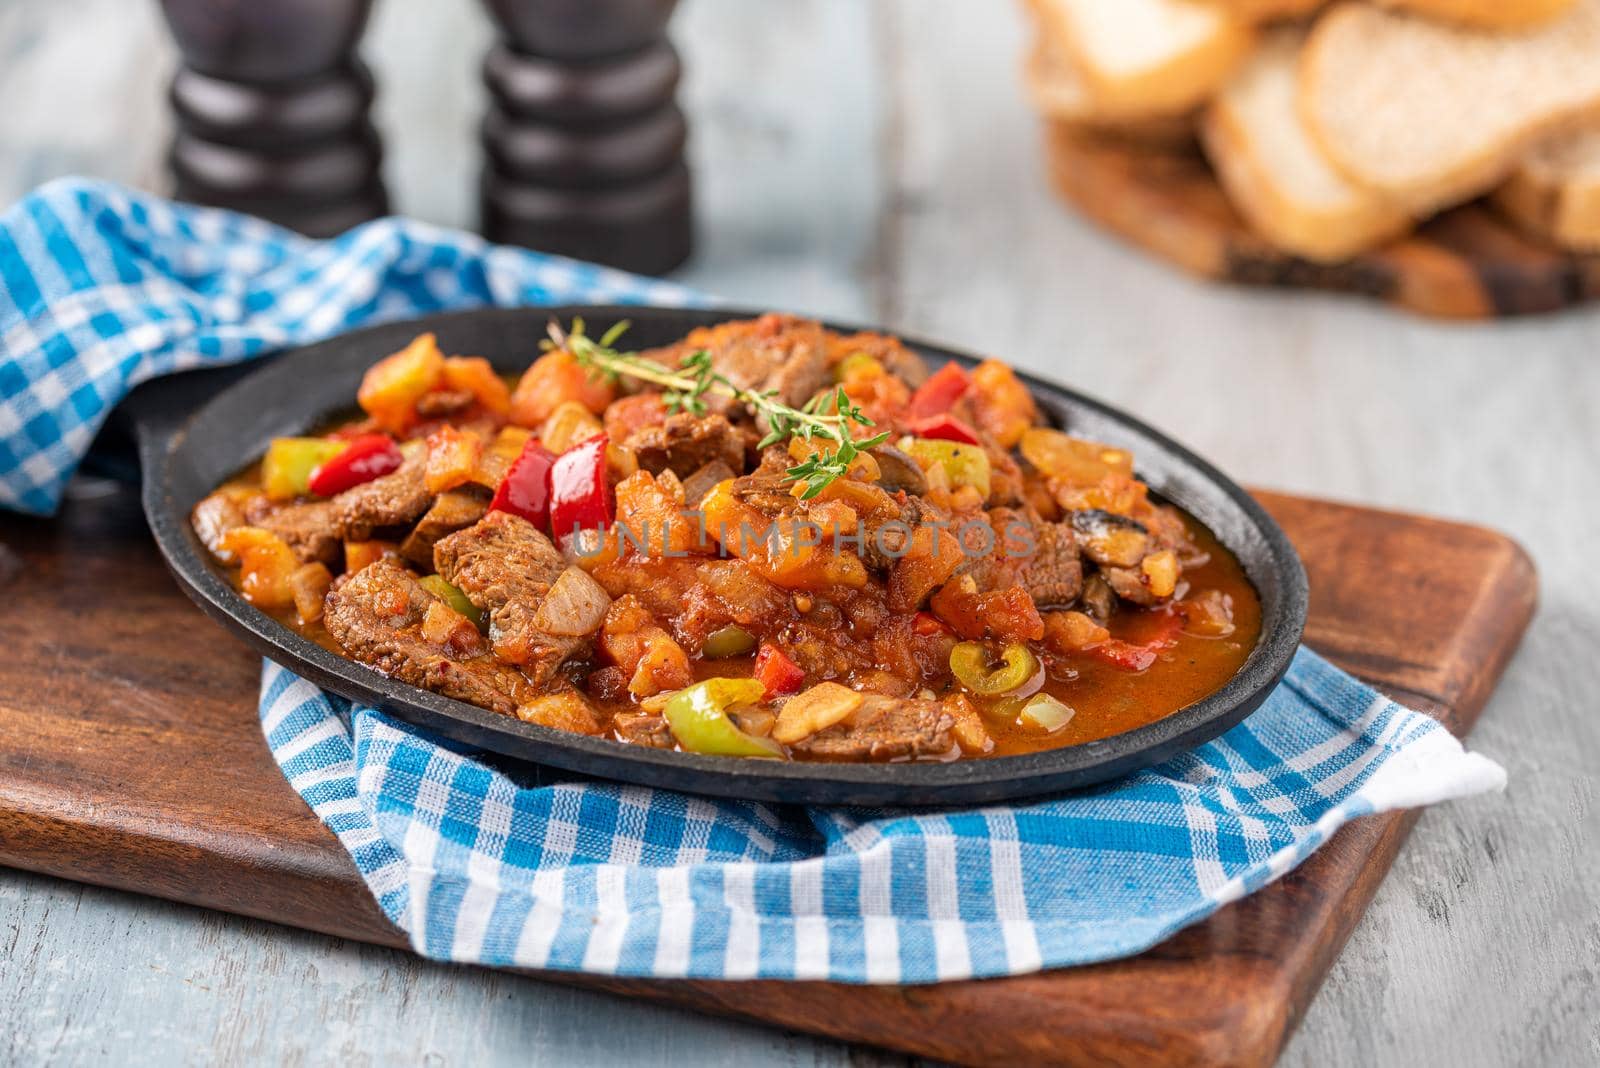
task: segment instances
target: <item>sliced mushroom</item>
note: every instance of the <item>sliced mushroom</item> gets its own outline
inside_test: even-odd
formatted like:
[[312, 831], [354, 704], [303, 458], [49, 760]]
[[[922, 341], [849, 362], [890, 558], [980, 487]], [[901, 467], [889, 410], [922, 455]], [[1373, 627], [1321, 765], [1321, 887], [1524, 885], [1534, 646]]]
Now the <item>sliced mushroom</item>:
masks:
[[1087, 509], [1072, 512], [1071, 522], [1084, 553], [1091, 560], [1103, 567], [1136, 567], [1150, 550], [1150, 536], [1144, 525], [1128, 517], [1097, 509]]
[[888, 492], [903, 491], [912, 496], [921, 496], [927, 492], [927, 482], [923, 470], [911, 456], [896, 447], [884, 444], [871, 449], [871, 454], [877, 461], [880, 471], [879, 485]]
[[1099, 574], [1094, 574], [1087, 579], [1079, 599], [1079, 605], [1082, 611], [1104, 627], [1115, 610], [1116, 595], [1106, 578]]

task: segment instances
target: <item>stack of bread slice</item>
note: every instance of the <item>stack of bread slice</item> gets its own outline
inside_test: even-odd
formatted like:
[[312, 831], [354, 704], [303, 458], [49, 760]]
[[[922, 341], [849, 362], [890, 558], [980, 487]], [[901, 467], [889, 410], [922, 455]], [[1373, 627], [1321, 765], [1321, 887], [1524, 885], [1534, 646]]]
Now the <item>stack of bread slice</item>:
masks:
[[1029, 0], [1039, 32], [1024, 73], [1034, 105], [1055, 124], [1164, 151], [1197, 141], [1234, 208], [1262, 238], [1285, 253], [1321, 263], [1341, 262], [1395, 239], [1446, 208], [1487, 196], [1507, 216], [1540, 239], [1579, 252], [1600, 252], [1600, 0], [1114, 0]]

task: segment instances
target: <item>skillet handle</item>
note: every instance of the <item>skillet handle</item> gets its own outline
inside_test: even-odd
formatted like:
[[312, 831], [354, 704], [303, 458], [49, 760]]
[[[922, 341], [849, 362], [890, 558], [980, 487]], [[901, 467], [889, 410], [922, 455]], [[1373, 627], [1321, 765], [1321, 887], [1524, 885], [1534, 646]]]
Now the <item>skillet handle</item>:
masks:
[[174, 433], [184, 425], [191, 413], [213, 395], [262, 365], [261, 359], [223, 367], [198, 369], [154, 378], [138, 386], [111, 412], [81, 465], [84, 473], [135, 483], [140, 480], [141, 461], [164, 449]]

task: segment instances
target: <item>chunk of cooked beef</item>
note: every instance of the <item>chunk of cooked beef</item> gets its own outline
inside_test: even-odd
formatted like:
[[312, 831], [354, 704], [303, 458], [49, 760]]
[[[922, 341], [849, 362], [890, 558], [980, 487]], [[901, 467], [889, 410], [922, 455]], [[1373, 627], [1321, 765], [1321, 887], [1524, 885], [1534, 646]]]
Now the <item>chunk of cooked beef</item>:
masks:
[[1101, 575], [1097, 573], [1090, 576], [1085, 582], [1083, 591], [1079, 599], [1079, 609], [1103, 626], [1108, 622], [1115, 611], [1117, 597], [1109, 582]]
[[341, 526], [334, 501], [318, 501], [278, 504], [261, 497], [251, 502], [245, 511], [250, 523], [273, 532], [285, 541], [303, 563], [317, 562], [332, 566], [339, 560], [342, 549]]
[[794, 463], [782, 446], [772, 446], [762, 452], [760, 463], [754, 471], [736, 480], [731, 488], [735, 499], [771, 519], [798, 514], [804, 508], [790, 493], [790, 483], [785, 472]]
[[489, 494], [482, 487], [470, 486], [445, 492], [439, 495], [402, 544], [401, 553], [409, 561], [424, 569], [431, 569], [433, 565], [433, 547], [441, 538], [478, 522], [487, 512], [490, 500]]
[[537, 627], [534, 620], [553, 583], [567, 566], [561, 552], [527, 520], [507, 512], [491, 511], [478, 523], [440, 539], [434, 546], [434, 564], [439, 574], [461, 590], [474, 605], [489, 614], [491, 638], [500, 657], [523, 666], [536, 683], [549, 679], [564, 661], [590, 647], [589, 638], [548, 634]]
[[344, 537], [356, 541], [370, 540], [378, 530], [409, 527], [429, 509], [434, 497], [425, 485], [426, 448], [409, 448], [400, 467], [389, 474], [344, 491], [331, 499]]
[[863, 353], [876, 359], [885, 369], [914, 390], [928, 378], [930, 373], [925, 361], [896, 337], [873, 332], [859, 332], [851, 335], [834, 336], [828, 341], [835, 360], [842, 359], [853, 353]]
[[[684, 356], [703, 349], [710, 353], [714, 369], [738, 387], [764, 391], [775, 391], [780, 401], [799, 408], [827, 383], [826, 334], [819, 323], [784, 314], [768, 314], [752, 320], [732, 321], [694, 330], [675, 346], [647, 355], [669, 366], [676, 366]], [[707, 396], [713, 410], [728, 414], [738, 406], [731, 399]]]
[[936, 548], [941, 552], [946, 548], [959, 549], [954, 528], [944, 513], [918, 496], [906, 496], [897, 514], [880, 519], [868, 517], [863, 520], [861, 534], [861, 556], [869, 568], [888, 572], [906, 555], [919, 528], [930, 525], [938, 530], [940, 543]]
[[1033, 513], [999, 507], [987, 514], [988, 535], [972, 529], [963, 531], [970, 555], [988, 546], [989, 552], [970, 556], [961, 573], [971, 575], [980, 591], [1003, 590], [1017, 585], [1024, 588], [1036, 605], [1043, 607], [1068, 606], [1076, 602], [1083, 588], [1083, 568], [1074, 531], [1068, 524], [1043, 522]]
[[643, 427], [631, 435], [624, 444], [636, 454], [640, 467], [655, 475], [669, 469], [683, 479], [709, 464], [719, 463], [731, 469], [735, 474], [743, 469], [745, 458], [745, 438], [723, 415], [696, 416], [686, 411], [669, 416], [662, 424]]
[[1083, 568], [1074, 531], [1067, 523], [1041, 523], [1033, 524], [1034, 545], [1032, 554], [1026, 558], [1020, 582], [1037, 605], [1047, 607], [1066, 607], [1076, 602], [1083, 589]]
[[617, 740], [650, 748], [671, 749], [676, 743], [662, 715], [641, 712], [637, 713], [624, 712], [614, 715], [611, 726]]
[[1151, 590], [1147, 579], [1138, 568], [1105, 567], [1099, 572], [1119, 598], [1142, 607], [1152, 607], [1164, 599], [1156, 596]]
[[665, 622], [676, 640], [688, 650], [698, 650], [710, 634], [724, 626], [737, 625], [753, 630], [775, 630], [796, 618], [791, 595], [768, 582], [741, 559], [634, 558], [600, 564], [593, 574], [609, 595], [618, 599], [632, 594], [653, 616]]
[[830, 760], [872, 760], [876, 761], [946, 755], [955, 745], [951, 731], [956, 721], [939, 702], [867, 694], [861, 706], [846, 720], [794, 744], [793, 750], [806, 756]]
[[462, 657], [450, 648], [426, 640], [422, 635], [422, 622], [437, 598], [422, 588], [410, 573], [390, 561], [378, 561], [342, 581], [327, 595], [323, 617], [326, 627], [350, 656], [390, 677], [503, 714], [514, 714], [529, 684], [520, 672], [489, 655]]
[[713, 461], [702, 466], [693, 472], [683, 483], [685, 505], [690, 508], [697, 508], [705, 497], [716, 485], [737, 477], [737, 471], [720, 461]]
[[232, 530], [249, 523], [238, 494], [221, 489], [209, 495], [196, 504], [191, 513], [191, 525], [200, 541], [219, 562], [225, 565], [232, 566], [238, 563], [237, 555], [222, 548], [223, 539]]

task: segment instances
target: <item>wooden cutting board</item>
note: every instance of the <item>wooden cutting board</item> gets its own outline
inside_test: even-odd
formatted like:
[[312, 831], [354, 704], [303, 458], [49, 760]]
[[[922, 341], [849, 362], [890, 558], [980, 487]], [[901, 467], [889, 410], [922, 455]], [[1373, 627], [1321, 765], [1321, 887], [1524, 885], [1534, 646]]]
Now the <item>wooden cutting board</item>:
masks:
[[1532, 240], [1484, 203], [1474, 203], [1443, 213], [1408, 236], [1338, 264], [1319, 264], [1282, 253], [1254, 233], [1232, 207], [1205, 160], [1194, 150], [1150, 148], [1083, 132], [1062, 124], [1047, 124], [1046, 151], [1051, 180], [1060, 194], [1096, 223], [1197, 275], [1220, 281], [1283, 288], [1307, 288], [1352, 293], [1385, 300], [1424, 315], [1458, 320], [1545, 313], [1600, 297], [1600, 256], [1578, 256]]
[[[405, 945], [369, 898], [343, 850], [281, 778], [255, 720], [258, 660], [177, 592], [149, 540], [133, 493], [108, 483], [79, 483], [62, 516], [50, 521], [0, 516], [0, 587], [7, 591], [0, 640], [9, 655], [0, 660], [0, 863], [391, 946]], [[1287, 877], [1135, 959], [1018, 978], [912, 987], [847, 988], [823, 983], [634, 981], [551, 975], [552, 979], [971, 1064], [1268, 1064], [1276, 1057], [1367, 905], [1415, 820], [1400, 813], [1358, 821]], [[1533, 565], [1513, 541], [1481, 528], [1277, 495], [1260, 494], [1302, 552], [1312, 581], [1309, 644], [1404, 702], [1439, 716], [1458, 734], [1471, 728], [1525, 629], [1536, 600]]]

